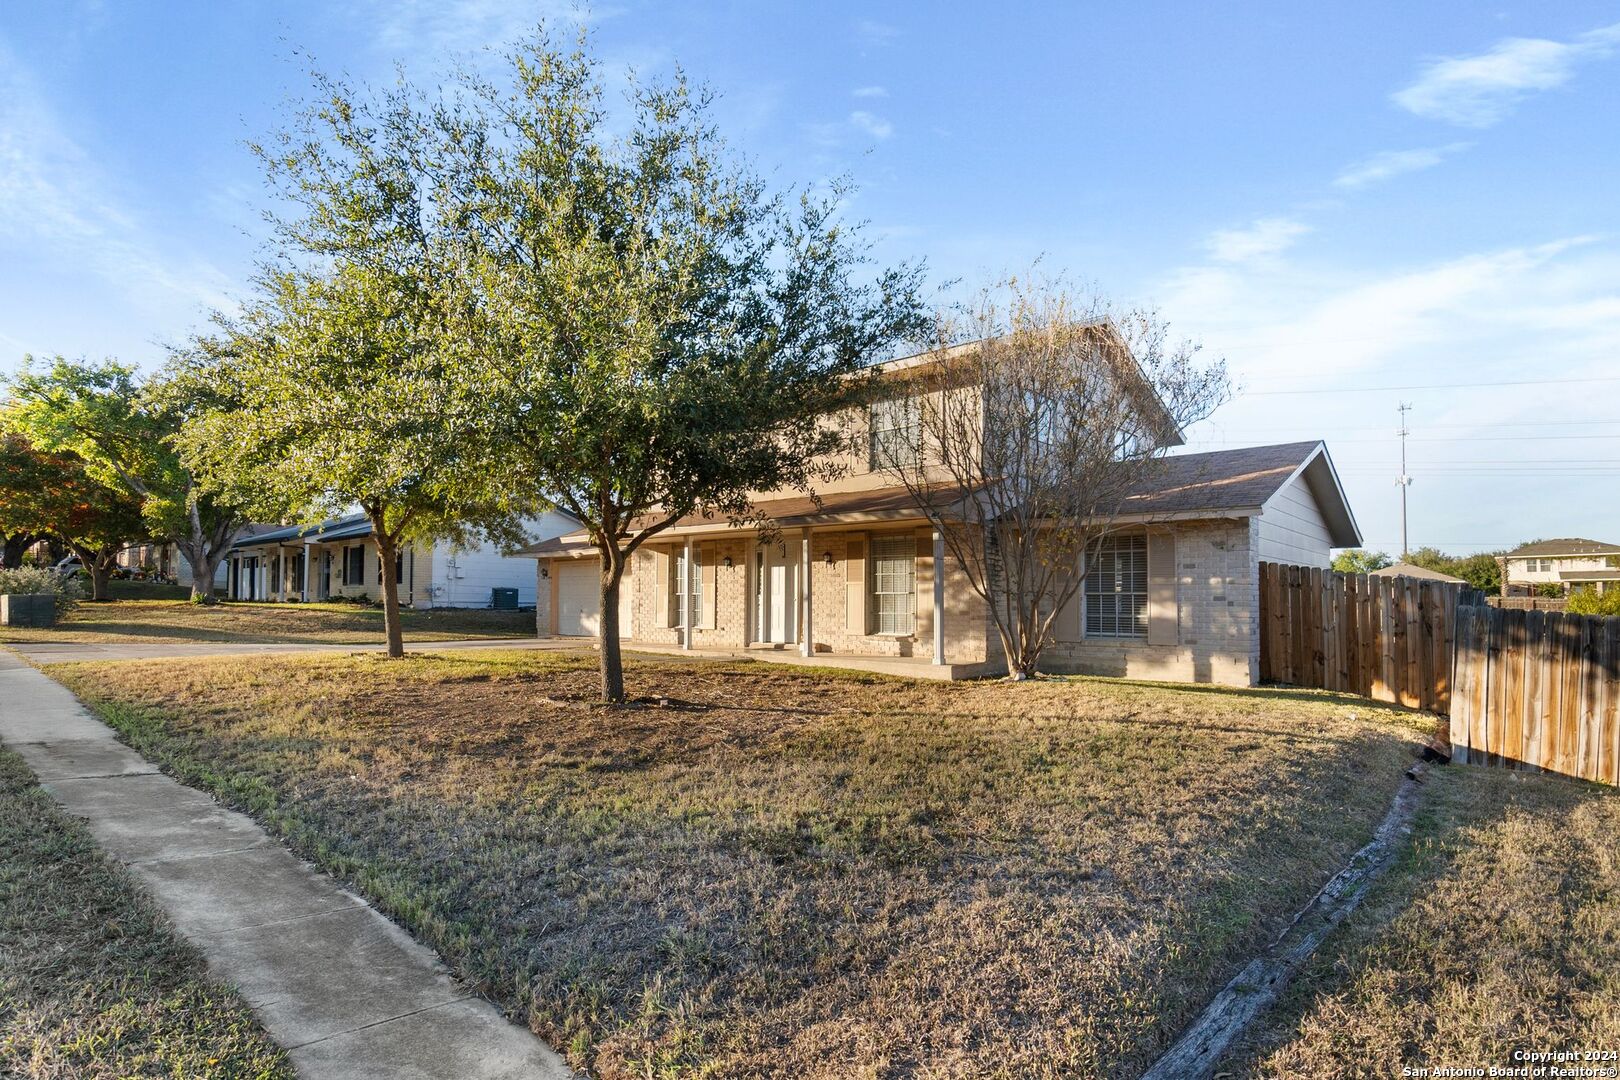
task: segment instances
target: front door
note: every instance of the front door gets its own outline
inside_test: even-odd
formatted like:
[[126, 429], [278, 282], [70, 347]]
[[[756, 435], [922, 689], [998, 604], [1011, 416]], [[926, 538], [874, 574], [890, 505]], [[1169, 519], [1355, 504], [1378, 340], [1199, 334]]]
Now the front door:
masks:
[[780, 644], [793, 641], [796, 623], [795, 614], [797, 603], [795, 585], [797, 577], [798, 542], [768, 544], [756, 550], [756, 613], [757, 641]]

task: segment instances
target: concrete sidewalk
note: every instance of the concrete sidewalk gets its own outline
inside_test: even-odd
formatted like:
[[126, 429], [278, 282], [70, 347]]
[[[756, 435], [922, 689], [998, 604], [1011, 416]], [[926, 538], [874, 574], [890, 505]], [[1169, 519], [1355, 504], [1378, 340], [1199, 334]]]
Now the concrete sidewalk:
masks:
[[[207, 657], [212, 656], [294, 654], [329, 652], [382, 652], [383, 644], [366, 643], [172, 642], [133, 642], [6, 642], [3, 646], [39, 665], [88, 661]], [[590, 644], [577, 639], [508, 638], [504, 639], [468, 639], [428, 642], [407, 642], [406, 652], [434, 652], [472, 650], [577, 650]]]
[[97, 840], [137, 876], [182, 933], [205, 953], [212, 975], [239, 988], [274, 1039], [288, 1050], [302, 1078], [562, 1078], [571, 1075], [555, 1053], [452, 978], [433, 953], [359, 899], [292, 856], [247, 817], [219, 806], [209, 796], [165, 777], [87, 711], [65, 688], [0, 649], [0, 741], [25, 758], [48, 792], [70, 812], [85, 819]]

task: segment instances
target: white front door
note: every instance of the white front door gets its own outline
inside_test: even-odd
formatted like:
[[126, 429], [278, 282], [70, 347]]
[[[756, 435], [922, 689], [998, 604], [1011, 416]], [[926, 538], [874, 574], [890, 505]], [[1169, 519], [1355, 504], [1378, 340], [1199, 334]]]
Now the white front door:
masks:
[[799, 550], [797, 541], [765, 545], [756, 552], [756, 640], [767, 643], [789, 643], [795, 638], [797, 596], [795, 588]]
[[598, 636], [600, 627], [600, 590], [597, 570], [594, 563], [584, 562], [558, 565], [558, 633], [563, 636]]

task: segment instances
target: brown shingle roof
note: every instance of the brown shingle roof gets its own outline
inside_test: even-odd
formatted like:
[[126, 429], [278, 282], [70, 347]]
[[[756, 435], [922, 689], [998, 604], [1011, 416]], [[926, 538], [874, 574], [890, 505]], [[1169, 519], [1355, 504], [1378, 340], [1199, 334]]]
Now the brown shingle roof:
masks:
[[1369, 576], [1388, 577], [1397, 577], [1401, 576], [1454, 583], [1466, 583], [1463, 579], [1406, 562], [1398, 562], [1390, 566], [1370, 572]]
[[1321, 444], [1309, 441], [1167, 457], [1145, 490], [1129, 499], [1123, 511], [1128, 514], [1161, 513], [1220, 512], [1259, 507], [1276, 493]]
[[1559, 538], [1523, 544], [1507, 553], [1509, 557], [1528, 556], [1615, 554], [1620, 554], [1620, 546], [1581, 538]]
[[[1191, 517], [1259, 510], [1323, 444], [1311, 441], [1166, 457], [1144, 491], [1129, 498], [1121, 510], [1122, 517], [1162, 516]], [[806, 495], [762, 501], [755, 506], [759, 514], [787, 527], [923, 516], [903, 485], [884, 488], [822, 495], [819, 506]], [[514, 554], [545, 557], [578, 553], [589, 545], [579, 543], [580, 532], [520, 550]], [[725, 517], [690, 515], [679, 520], [672, 528], [726, 527]], [[1336, 542], [1341, 546], [1359, 542], [1347, 509], [1341, 507], [1350, 531]]]

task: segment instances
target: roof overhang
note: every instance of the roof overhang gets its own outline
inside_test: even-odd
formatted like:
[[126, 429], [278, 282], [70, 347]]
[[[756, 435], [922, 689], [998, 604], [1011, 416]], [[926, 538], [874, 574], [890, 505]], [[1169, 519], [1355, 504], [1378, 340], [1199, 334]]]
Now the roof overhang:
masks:
[[[1327, 451], [1325, 443], [1318, 443], [1284, 483], [1276, 490], [1279, 495], [1296, 479], [1302, 478], [1312, 494], [1327, 527], [1332, 546], [1338, 548], [1360, 547], [1363, 540], [1338, 474]], [[1267, 504], [1277, 497], [1275, 493]]]

